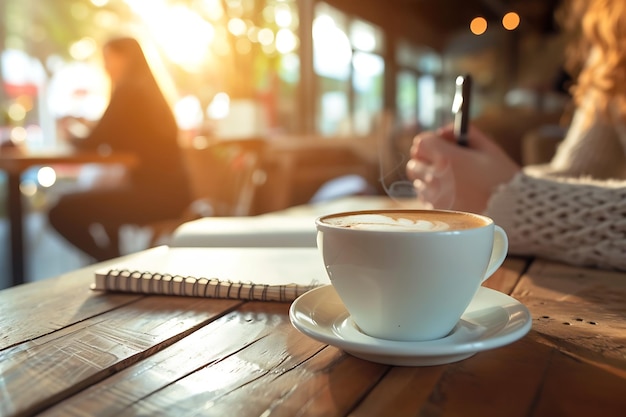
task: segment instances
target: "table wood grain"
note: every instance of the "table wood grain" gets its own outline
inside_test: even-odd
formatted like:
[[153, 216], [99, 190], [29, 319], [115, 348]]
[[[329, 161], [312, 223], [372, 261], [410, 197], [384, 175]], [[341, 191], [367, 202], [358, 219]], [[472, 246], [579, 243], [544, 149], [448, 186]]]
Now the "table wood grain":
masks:
[[548, 261], [512, 257], [483, 285], [512, 295], [530, 309], [533, 321], [531, 331], [520, 340], [500, 348], [484, 351], [460, 362], [430, 367], [394, 367], [361, 360], [335, 347], [311, 339], [297, 331], [288, 320], [289, 303], [251, 302], [197, 298], [95, 293], [89, 289], [94, 270], [106, 262], [41, 282], [26, 284], [0, 291], [0, 416], [139, 416], [591, 416], [624, 416], [626, 409], [626, 273], [568, 266]]

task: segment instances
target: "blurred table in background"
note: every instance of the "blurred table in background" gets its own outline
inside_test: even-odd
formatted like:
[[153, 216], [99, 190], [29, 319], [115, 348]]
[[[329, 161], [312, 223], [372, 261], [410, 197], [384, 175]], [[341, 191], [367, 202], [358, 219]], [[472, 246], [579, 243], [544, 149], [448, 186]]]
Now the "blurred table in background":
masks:
[[249, 247], [258, 246], [273, 247], [289, 246], [296, 247], [316, 247], [316, 234], [315, 219], [320, 216], [338, 212], [377, 209], [408, 208], [421, 208], [416, 200], [395, 200], [385, 196], [348, 196], [312, 204], [304, 204], [255, 216], [239, 217], [207, 217], [185, 223], [178, 227], [174, 232], [169, 245], [180, 247]]
[[9, 222], [10, 249], [11, 255], [12, 281], [13, 285], [24, 283], [26, 274], [24, 259], [23, 214], [22, 197], [20, 188], [22, 175], [27, 169], [38, 166], [49, 166], [75, 164], [120, 164], [130, 168], [134, 167], [138, 162], [137, 156], [126, 153], [113, 153], [105, 155], [97, 152], [57, 151], [29, 151], [18, 148], [0, 150], [0, 170], [7, 173], [7, 214]]

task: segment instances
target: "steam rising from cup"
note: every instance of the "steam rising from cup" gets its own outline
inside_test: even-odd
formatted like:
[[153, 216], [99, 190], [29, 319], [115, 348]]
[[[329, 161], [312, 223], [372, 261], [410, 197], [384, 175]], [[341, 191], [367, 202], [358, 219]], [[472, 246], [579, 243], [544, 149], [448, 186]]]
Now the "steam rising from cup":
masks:
[[417, 179], [413, 181], [413, 185], [416, 191], [417, 199], [421, 205], [425, 208], [431, 209], [435, 208], [440, 209], [451, 209], [455, 203], [456, 189], [454, 177], [450, 163], [447, 163], [442, 166], [424, 165], [421, 175], [423, 179]]
[[[385, 157], [385, 151], [381, 149], [379, 156], [379, 180], [386, 194], [397, 202], [406, 203], [426, 209], [449, 209], [453, 207], [456, 193], [455, 182], [451, 167], [448, 163], [432, 165], [421, 163], [419, 169], [421, 179], [411, 180], [407, 178], [405, 174], [408, 158], [400, 154]], [[390, 161], [386, 169], [384, 160]]]
[[408, 158], [406, 146], [396, 143], [396, 139], [393, 133], [393, 118], [389, 114], [384, 114], [381, 120], [380, 132], [378, 141], [379, 182], [387, 195], [401, 205], [411, 206], [413, 208], [423, 208], [430, 209], [434, 208], [449, 209], [453, 207], [455, 196], [455, 183], [450, 166], [429, 166], [425, 164], [423, 168], [427, 171], [422, 180], [413, 181], [407, 177], [406, 173]]

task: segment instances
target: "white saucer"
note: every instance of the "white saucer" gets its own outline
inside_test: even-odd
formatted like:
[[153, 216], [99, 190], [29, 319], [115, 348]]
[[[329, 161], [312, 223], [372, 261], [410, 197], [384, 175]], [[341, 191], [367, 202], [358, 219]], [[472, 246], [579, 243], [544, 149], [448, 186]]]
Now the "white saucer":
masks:
[[291, 323], [301, 332], [314, 339], [342, 349], [356, 357], [384, 364], [406, 366], [419, 366], [436, 365], [454, 362], [468, 358], [478, 352], [503, 346], [523, 337], [531, 329], [531, 315], [525, 306], [513, 298], [502, 293], [485, 287], [481, 287], [453, 331], [447, 336], [437, 340], [417, 342], [395, 341], [375, 338], [362, 333], [352, 320], [332, 285], [325, 285], [305, 293], [293, 302], [290, 308]]

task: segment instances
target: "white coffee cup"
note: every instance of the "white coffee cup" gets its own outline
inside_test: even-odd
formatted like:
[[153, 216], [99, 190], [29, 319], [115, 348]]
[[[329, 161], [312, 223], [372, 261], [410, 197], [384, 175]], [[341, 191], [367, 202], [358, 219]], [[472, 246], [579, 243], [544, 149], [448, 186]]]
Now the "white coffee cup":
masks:
[[486, 216], [456, 211], [432, 210], [373, 210], [367, 211], [339, 213], [323, 216], [316, 220], [318, 246], [331, 282], [355, 323], [365, 333], [376, 338], [406, 341], [421, 341], [442, 338], [452, 331], [484, 280], [493, 274], [505, 260], [508, 248], [508, 240], [504, 230]]

